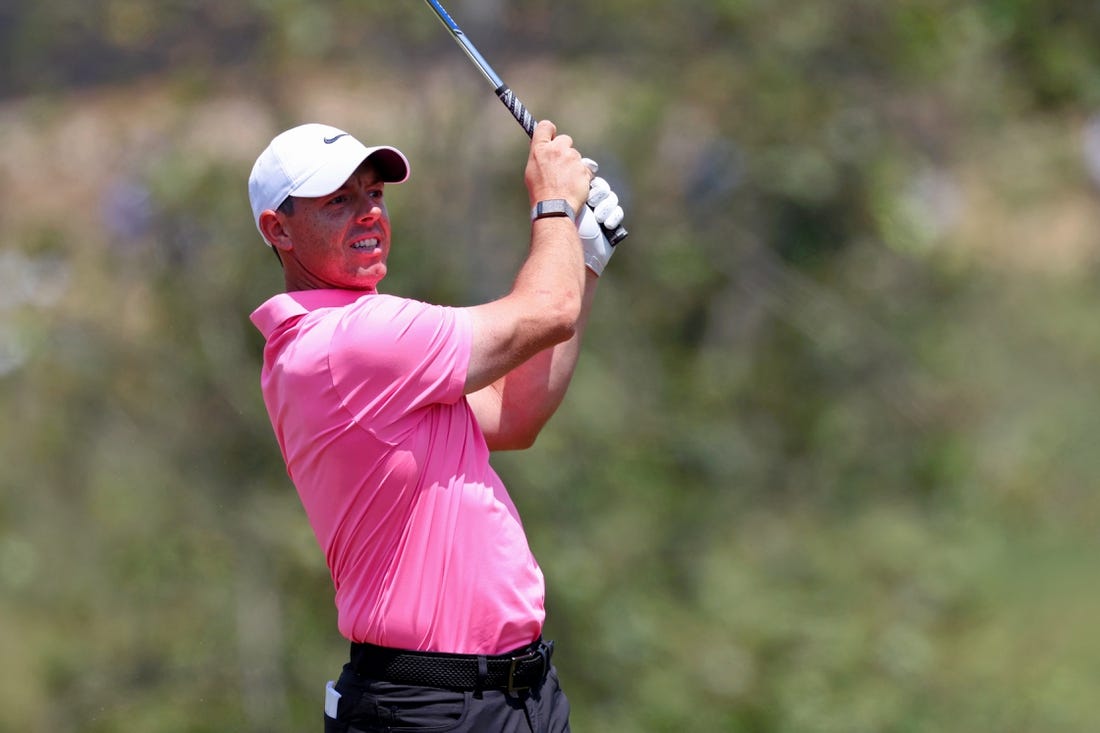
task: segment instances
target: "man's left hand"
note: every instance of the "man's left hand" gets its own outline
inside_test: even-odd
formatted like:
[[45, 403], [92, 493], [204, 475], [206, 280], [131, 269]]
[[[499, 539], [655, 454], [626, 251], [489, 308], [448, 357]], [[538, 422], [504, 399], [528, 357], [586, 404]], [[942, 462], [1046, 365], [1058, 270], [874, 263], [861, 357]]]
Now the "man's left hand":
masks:
[[[584, 251], [585, 265], [599, 277], [614, 251], [603, 231], [604, 227], [613, 230], [621, 224], [625, 215], [618, 198], [605, 179], [594, 175], [590, 185], [587, 206], [583, 207], [577, 224]], [[598, 164], [586, 158], [584, 162], [594, 174], [598, 171]]]

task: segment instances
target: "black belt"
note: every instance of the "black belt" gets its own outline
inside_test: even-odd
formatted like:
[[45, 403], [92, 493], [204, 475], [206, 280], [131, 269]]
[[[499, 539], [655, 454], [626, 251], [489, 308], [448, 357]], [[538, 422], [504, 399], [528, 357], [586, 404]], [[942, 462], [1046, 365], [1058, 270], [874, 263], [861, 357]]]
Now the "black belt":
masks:
[[504, 655], [490, 656], [408, 651], [377, 646], [364, 643], [352, 643], [351, 648], [350, 667], [361, 676], [402, 684], [435, 687], [464, 691], [505, 690], [511, 695], [540, 685], [549, 671], [554, 643], [540, 640], [532, 644]]

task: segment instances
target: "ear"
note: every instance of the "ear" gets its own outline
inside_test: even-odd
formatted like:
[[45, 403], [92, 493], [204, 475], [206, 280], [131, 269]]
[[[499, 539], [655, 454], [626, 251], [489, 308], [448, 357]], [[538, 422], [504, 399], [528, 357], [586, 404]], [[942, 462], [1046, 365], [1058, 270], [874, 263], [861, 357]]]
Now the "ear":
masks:
[[291, 251], [293, 247], [289, 233], [286, 228], [283, 215], [273, 210], [269, 209], [261, 213], [258, 224], [262, 235], [273, 247], [280, 251]]

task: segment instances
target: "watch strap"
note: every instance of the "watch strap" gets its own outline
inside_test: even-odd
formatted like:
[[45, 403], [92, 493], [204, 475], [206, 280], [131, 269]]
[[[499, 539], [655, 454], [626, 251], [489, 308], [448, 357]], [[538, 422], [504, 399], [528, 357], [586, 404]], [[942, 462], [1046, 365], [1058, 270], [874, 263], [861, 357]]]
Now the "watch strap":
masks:
[[568, 202], [564, 199], [546, 199], [536, 203], [532, 209], [531, 214], [531, 218], [532, 222], [538, 219], [553, 217], [567, 217], [572, 221], [576, 221], [576, 214]]

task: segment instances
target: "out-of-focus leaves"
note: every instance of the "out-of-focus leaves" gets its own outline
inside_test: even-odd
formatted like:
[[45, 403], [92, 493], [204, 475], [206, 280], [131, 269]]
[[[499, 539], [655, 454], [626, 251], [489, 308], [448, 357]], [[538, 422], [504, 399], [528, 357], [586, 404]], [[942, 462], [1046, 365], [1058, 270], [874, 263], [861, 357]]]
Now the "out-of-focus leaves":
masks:
[[[496, 456], [549, 581], [549, 626], [578, 731], [1080, 731], [1097, 721], [1097, 561], [1100, 404], [1094, 131], [1100, 85], [1097, 8], [1075, 0], [843, 2], [453, 0], [447, 8], [535, 114], [555, 119], [621, 192], [632, 233], [605, 273], [569, 398], [531, 451]], [[331, 581], [278, 454], [257, 386], [262, 340], [246, 317], [282, 284], [278, 264], [257, 237], [244, 185], [253, 159], [276, 131], [305, 120], [325, 120], [410, 154], [413, 179], [386, 191], [396, 239], [385, 290], [461, 306], [504, 293], [526, 249], [525, 137], [423, 4], [257, 0], [249, 3], [92, 1], [5, 4], [0, 14], [0, 392], [7, 419], [0, 427], [0, 730], [297, 731], [317, 725], [322, 682], [337, 675], [347, 649], [336, 633]]]

